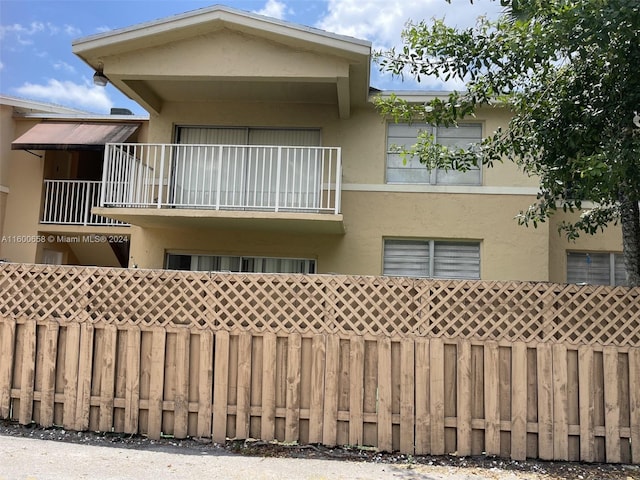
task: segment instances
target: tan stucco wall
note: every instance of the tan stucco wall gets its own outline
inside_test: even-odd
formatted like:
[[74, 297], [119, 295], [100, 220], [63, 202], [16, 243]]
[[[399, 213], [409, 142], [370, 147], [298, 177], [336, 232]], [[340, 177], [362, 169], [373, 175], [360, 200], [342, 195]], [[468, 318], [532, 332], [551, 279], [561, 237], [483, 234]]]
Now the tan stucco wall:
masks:
[[[44, 159], [21, 150], [9, 150], [9, 159], [6, 178], [10, 192], [7, 199], [3, 233], [7, 241], [2, 243], [1, 257], [13, 262], [22, 262], [33, 263], [36, 258], [38, 226], [40, 211], [43, 176]], [[14, 139], [21, 135], [38, 122], [34, 120], [19, 120], [15, 119]], [[42, 155], [44, 151], [33, 152]]]
[[0, 187], [3, 186], [8, 187], [8, 173], [11, 151], [11, 143], [15, 137], [15, 129], [12, 116], [13, 110], [12, 106], [0, 105]]
[[174, 141], [175, 126], [182, 125], [199, 125], [242, 127], [295, 127], [322, 128], [322, 141], [325, 146], [336, 146], [335, 139], [335, 126], [339, 123], [337, 111], [335, 106], [323, 105], [308, 105], [253, 103], [223, 102], [177, 103], [168, 102], [163, 108], [162, 116], [152, 116], [149, 123], [149, 143], [170, 143]]
[[[319, 273], [382, 274], [382, 255], [383, 239], [387, 237], [476, 240], [481, 242], [481, 277], [488, 280], [547, 280], [549, 275], [548, 228], [544, 226], [535, 230], [518, 226], [513, 217], [536, 199], [530, 193], [537, 181], [525, 177], [510, 160], [484, 171], [484, 185], [488, 187], [528, 187], [519, 195], [507, 195], [459, 193], [413, 193], [387, 190], [385, 183], [386, 149], [386, 123], [372, 106], [353, 108], [350, 119], [339, 119], [334, 105], [320, 105], [248, 103], [165, 103], [161, 116], [152, 116], [149, 126], [149, 142], [173, 143], [176, 125], [315, 127], [321, 129], [323, 146], [341, 146], [343, 163], [343, 184], [361, 185], [360, 190], [345, 190], [341, 196], [346, 235], [311, 235], [249, 231], [157, 229], [133, 228], [130, 264], [143, 268], [163, 268], [167, 251], [172, 252], [230, 255], [234, 254], [312, 258], [316, 259]], [[485, 134], [492, 133], [495, 129], [508, 123], [509, 113], [499, 109], [482, 109], [475, 120], [482, 123]]]
[[[149, 143], [172, 143], [175, 139], [175, 126], [182, 125], [297, 127], [321, 128], [323, 146], [338, 146], [342, 148], [343, 171], [343, 184], [385, 185], [386, 160], [386, 122], [372, 106], [353, 108], [350, 119], [340, 119], [334, 105], [285, 104], [218, 102], [185, 103], [169, 102], [164, 105], [161, 116], [152, 116], [149, 125]], [[483, 185], [490, 187], [537, 187], [537, 180], [524, 175], [515, 164], [507, 159], [504, 163], [497, 163], [491, 168], [483, 168]], [[509, 114], [501, 108], [481, 109], [474, 121], [482, 123], [484, 134], [491, 133], [500, 126], [505, 126], [508, 122]]]
[[525, 208], [534, 199], [524, 196], [492, 195], [397, 193], [378, 193], [344, 192], [345, 244], [348, 248], [341, 260], [357, 273], [382, 274], [382, 238], [418, 238], [452, 240], [477, 240], [481, 242], [481, 278], [487, 280], [545, 280], [548, 274], [546, 255], [548, 234], [545, 228], [530, 230], [519, 227], [513, 217], [519, 209]]
[[[9, 186], [8, 173], [11, 151], [10, 146], [15, 134], [14, 129], [14, 125], [12, 117], [13, 108], [6, 105], [0, 105], [0, 238], [2, 237], [4, 230], [5, 217], [6, 213], [6, 208]], [[0, 241], [0, 259], [4, 258], [3, 249], [4, 244]]]
[[547, 251], [548, 231], [545, 227], [534, 230], [518, 226], [513, 217], [517, 209], [526, 207], [533, 198], [496, 195], [405, 194], [372, 192], [345, 192], [343, 198], [346, 235], [297, 234], [284, 232], [278, 233], [243, 230], [234, 231], [210, 229], [189, 230], [175, 229], [147, 229], [133, 228], [130, 264], [143, 268], [163, 268], [166, 252], [185, 253], [292, 257], [317, 259], [318, 273], [377, 275], [382, 274], [382, 255], [383, 239], [389, 237], [457, 240], [476, 240], [481, 242], [481, 278], [488, 280], [546, 280], [548, 275]]
[[166, 252], [177, 253], [235, 255], [245, 255], [317, 259], [319, 264], [325, 263], [335, 255], [335, 251], [343, 240], [342, 236], [326, 235], [312, 235], [294, 234], [287, 232], [265, 232], [249, 230], [185, 229], [143, 229], [132, 226], [132, 240], [129, 266], [137, 266], [141, 268], [164, 268]]
[[622, 233], [620, 225], [611, 225], [602, 232], [599, 232], [593, 235], [581, 234], [579, 238], [574, 241], [567, 240], [565, 233], [558, 233], [558, 228], [563, 220], [571, 222], [577, 220], [579, 214], [559, 212], [551, 217], [549, 224], [549, 262], [550, 266], [549, 281], [561, 283], [566, 282], [567, 257], [567, 251], [600, 252], [611, 252], [622, 253]]
[[[193, 125], [291, 127], [321, 128], [323, 146], [341, 146], [343, 163], [343, 183], [359, 187], [342, 191], [342, 210], [346, 234], [340, 235], [214, 229], [209, 227], [196, 229], [153, 229], [131, 228], [130, 266], [163, 268], [166, 252], [316, 258], [319, 273], [382, 274], [382, 250], [384, 238], [412, 238], [454, 240], [475, 240], [481, 242], [481, 278], [487, 280], [540, 280], [565, 281], [566, 250], [621, 251], [619, 229], [612, 228], [605, 234], [580, 239], [572, 244], [555, 234], [560, 216], [536, 229], [518, 226], [513, 217], [536, 199], [530, 191], [536, 184], [535, 179], [525, 178], [509, 160], [483, 172], [483, 186], [471, 193], [462, 188], [457, 194], [434, 191], [409, 192], [395, 186], [393, 191], [385, 185], [386, 125], [372, 106], [353, 109], [350, 119], [340, 119], [334, 105], [243, 103], [202, 103], [166, 103], [162, 116], [153, 116], [140, 132], [139, 141], [173, 143], [176, 125]], [[4, 201], [6, 210], [1, 233], [6, 236], [34, 236], [43, 231], [39, 222], [44, 160], [23, 151], [9, 151], [3, 137], [1, 174], [10, 194], [0, 194], [0, 220]], [[28, 242], [0, 244], [0, 257], [19, 262], [37, 262], [45, 245]], [[483, 109], [476, 120], [482, 122], [485, 135], [508, 122], [508, 113], [502, 110]], [[51, 171], [57, 166], [63, 169], [69, 164], [66, 152], [48, 152], [46, 176], [66, 176], [67, 172]], [[14, 138], [35, 124], [35, 120], [13, 120], [5, 115], [1, 118], [15, 123]], [[518, 194], [495, 194], [495, 187], [526, 187]], [[51, 247], [64, 250], [70, 262], [76, 258], [70, 248], [56, 245]]]
[[[248, 78], [332, 78], [339, 76], [348, 76], [349, 65], [346, 60], [294, 48], [278, 43], [246, 34], [227, 30], [221, 30], [158, 46], [136, 50], [132, 52], [104, 57], [105, 70], [106, 76], [117, 75], [154, 75], [174, 79], [181, 76], [217, 78], [228, 77], [233, 79]], [[193, 52], [206, 52], [206, 60], [200, 55]]]
[[[7, 193], [0, 191], [0, 239], [2, 238], [4, 230], [4, 223], [6, 212], [6, 206], [8, 195]], [[0, 259], [4, 258], [3, 255], [3, 243], [4, 242], [0, 241]]]

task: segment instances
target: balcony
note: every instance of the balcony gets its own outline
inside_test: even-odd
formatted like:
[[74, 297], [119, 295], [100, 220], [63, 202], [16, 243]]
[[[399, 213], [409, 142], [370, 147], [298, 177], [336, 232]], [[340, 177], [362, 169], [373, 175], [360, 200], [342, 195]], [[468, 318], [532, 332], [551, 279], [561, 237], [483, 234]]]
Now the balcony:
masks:
[[158, 144], [106, 144], [100, 207], [92, 212], [137, 225], [155, 227], [211, 225], [215, 227], [290, 230], [331, 233], [343, 233], [344, 229], [340, 209], [341, 149], [337, 147], [293, 146]]
[[92, 214], [92, 208], [98, 206], [101, 195], [101, 181], [55, 180], [44, 180], [44, 200], [41, 224], [96, 226], [127, 226], [124, 222]]

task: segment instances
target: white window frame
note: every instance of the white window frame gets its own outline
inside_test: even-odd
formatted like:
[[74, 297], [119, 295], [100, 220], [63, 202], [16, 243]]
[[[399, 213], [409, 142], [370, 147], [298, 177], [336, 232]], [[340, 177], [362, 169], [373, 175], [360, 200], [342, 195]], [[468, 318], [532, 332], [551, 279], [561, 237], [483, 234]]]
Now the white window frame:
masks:
[[[565, 271], [567, 283], [575, 283], [581, 285], [598, 285], [621, 286], [626, 285], [626, 274], [623, 283], [616, 283], [616, 265], [622, 264], [622, 268], [626, 272], [624, 265], [624, 258], [622, 252], [596, 251], [574, 251], [568, 250], [566, 253], [566, 269]], [[588, 277], [586, 280], [580, 281], [573, 281], [576, 279], [571, 279], [569, 269], [570, 268], [569, 259], [571, 255], [588, 258], [592, 256], [608, 256], [609, 269], [608, 272], [609, 282], [608, 284], [598, 283], [592, 283]]]
[[[438, 169], [428, 170], [425, 166], [421, 164], [422, 168], [428, 171], [429, 178], [428, 182], [418, 181], [398, 181], [389, 179], [389, 170], [403, 168], [401, 167], [389, 167], [391, 155], [398, 155], [398, 152], [393, 150], [391, 147], [389, 131], [391, 126], [407, 126], [407, 128], [416, 127], [421, 131], [427, 130], [432, 133], [437, 144], [439, 134], [441, 129], [454, 129], [458, 127], [433, 126], [425, 123], [403, 123], [387, 122], [386, 133], [385, 175], [385, 183], [389, 184], [408, 185], [420, 184], [425, 185], [450, 185], [481, 186], [483, 183], [483, 170], [482, 165], [478, 165], [478, 177], [472, 182], [467, 181], [461, 182], [447, 182], [439, 181], [439, 174], [446, 174], [450, 172], [443, 169]], [[459, 127], [463, 127], [472, 126], [480, 128], [480, 137], [477, 142], [482, 141], [484, 128], [482, 123], [478, 122], [464, 122], [459, 124]], [[406, 167], [416, 169], [416, 167]], [[407, 159], [408, 163], [411, 160]]]
[[[423, 278], [455, 279], [464, 280], [479, 280], [481, 277], [481, 242], [477, 240], [457, 240], [449, 240], [414, 238], [396, 238], [391, 237], [383, 239], [382, 264], [382, 274], [385, 276], [393, 276]], [[387, 246], [391, 241], [397, 245], [404, 243], [408, 245], [412, 244], [417, 245], [421, 244], [428, 247], [428, 263], [424, 262], [424, 274], [420, 275], [390, 273], [388, 268], [386, 268], [387, 258]], [[477, 247], [477, 273], [461, 275], [441, 275], [437, 274], [438, 266], [436, 263], [440, 257], [435, 253], [438, 246], [463, 245]]]

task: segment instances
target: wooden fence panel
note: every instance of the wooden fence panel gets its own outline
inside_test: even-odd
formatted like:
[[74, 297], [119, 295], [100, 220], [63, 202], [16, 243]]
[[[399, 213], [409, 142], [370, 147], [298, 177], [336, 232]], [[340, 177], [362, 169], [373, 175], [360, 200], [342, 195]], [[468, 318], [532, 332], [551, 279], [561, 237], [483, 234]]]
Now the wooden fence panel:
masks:
[[176, 391], [174, 399], [174, 411], [175, 415], [174, 436], [179, 439], [186, 438], [188, 434], [189, 400], [189, 381], [190, 377], [189, 373], [190, 361], [190, 331], [186, 328], [180, 328], [177, 334], [176, 355]]
[[101, 363], [102, 370], [100, 392], [99, 429], [102, 431], [109, 431], [113, 425], [113, 415], [115, 387], [115, 372], [117, 340], [118, 331], [114, 325], [107, 325], [104, 330], [104, 348]]
[[472, 395], [471, 388], [472, 384], [471, 373], [471, 346], [469, 341], [463, 340], [458, 343], [457, 362], [457, 389], [456, 393], [457, 401], [457, 407], [456, 411], [457, 421], [456, 425], [457, 433], [457, 451], [459, 455], [464, 456], [471, 455], [472, 433], [471, 423], [472, 417]]
[[415, 394], [415, 345], [413, 339], [403, 339], [401, 345], [401, 367], [400, 415], [400, 451], [405, 454], [410, 455], [415, 454]]
[[415, 418], [415, 455], [424, 455], [431, 452], [431, 429], [430, 406], [430, 359], [429, 340], [425, 338], [416, 338], [414, 347], [415, 351], [414, 357], [415, 359], [415, 404], [414, 408]]
[[[204, 438], [211, 437], [212, 431], [213, 378], [213, 333], [210, 331], [201, 331], [199, 337], [199, 346], [200, 350], [198, 380], [198, 407], [197, 430], [197, 436]], [[263, 419], [265, 414], [263, 411]]]
[[441, 339], [432, 339], [430, 343], [430, 383], [429, 387], [430, 397], [430, 405], [431, 437], [430, 442], [432, 455], [441, 455], [445, 454], [444, 417], [444, 392], [445, 388], [444, 367], [444, 345]]
[[124, 433], [133, 434], [139, 432], [140, 389], [140, 357], [142, 349], [141, 342], [141, 333], [139, 327], [134, 326], [127, 328], [126, 367], [125, 408]]
[[325, 387], [325, 335], [317, 334], [313, 336], [312, 351], [312, 361], [310, 403], [309, 426], [309, 443], [321, 443], [323, 436], [323, 422], [324, 414], [323, 407]]
[[262, 408], [261, 423], [261, 438], [266, 441], [271, 441], [275, 439], [276, 423], [276, 393], [277, 371], [277, 338], [275, 334], [268, 332], [263, 336], [262, 383], [262, 400], [261, 404]]
[[631, 455], [631, 461], [636, 464], [640, 464], [640, 349], [636, 349], [629, 350], [629, 373], [630, 413], [630, 428], [631, 446], [632, 450]]
[[[150, 436], [170, 432], [180, 439], [188, 435], [190, 381], [199, 382], [192, 403], [197, 405], [195, 431], [202, 437], [212, 436], [213, 417], [226, 432], [229, 417], [234, 419], [236, 436], [249, 435], [249, 415], [259, 415], [260, 437], [275, 436], [276, 417], [284, 417], [289, 440], [336, 445], [339, 422], [346, 422], [342, 439], [361, 438], [365, 421], [376, 426], [375, 447], [392, 451], [396, 434], [400, 451], [409, 455], [439, 452], [450, 453], [451, 444], [445, 437], [445, 428], [454, 434], [457, 454], [469, 454], [473, 429], [483, 430], [486, 453], [505, 451], [500, 436], [506, 422], [500, 419], [500, 403], [505, 401], [497, 387], [501, 357], [510, 358], [509, 453], [516, 460], [528, 455], [527, 434], [536, 435], [538, 456], [559, 460], [571, 455], [571, 435], [580, 435], [578, 458], [582, 461], [595, 461], [595, 438], [602, 438], [607, 462], [637, 461], [638, 399], [639, 350], [605, 347], [602, 352], [603, 376], [594, 375], [594, 349], [584, 346], [572, 351], [561, 345], [516, 343], [502, 348], [494, 342], [473, 345], [465, 340], [454, 344], [435, 339], [403, 339], [396, 345], [386, 336], [369, 343], [376, 373], [365, 390], [365, 340], [355, 336], [341, 342], [339, 336], [287, 336], [286, 372], [286, 407], [277, 414], [276, 401], [278, 360], [276, 335], [217, 332], [214, 339], [212, 332], [180, 329], [170, 334], [162, 327], [151, 328], [149, 400], [140, 400], [140, 373], [144, 364], [141, 330], [136, 326], [119, 329], [114, 326], [64, 326], [64, 342], [58, 342], [61, 330], [58, 324], [44, 321], [40, 341], [36, 341], [39, 325], [31, 321], [23, 321], [19, 330], [14, 320], [2, 324], [2, 344], [20, 331], [19, 349], [21, 356], [19, 385], [7, 394], [19, 405], [18, 420], [28, 423], [32, 421], [27, 412], [39, 404], [39, 421], [52, 420], [55, 362], [64, 362], [64, 388], [61, 400], [64, 416], [88, 425], [90, 405], [97, 405], [96, 421], [102, 431], [141, 431], [137, 420], [143, 410], [148, 409]], [[228, 405], [229, 343], [237, 344], [237, 400]], [[452, 362], [455, 367], [455, 417], [445, 416], [443, 403], [449, 387], [444, 372], [449, 370]], [[604, 398], [604, 426], [599, 434], [594, 422], [594, 386], [600, 381]], [[532, 382], [527, 378], [535, 373], [537, 397], [534, 428], [527, 419]], [[118, 395], [114, 382], [118, 362], [123, 364], [125, 390]], [[308, 338], [311, 353], [308, 371], [302, 366], [301, 347], [304, 338]], [[377, 391], [375, 409], [365, 413], [364, 390]], [[37, 359], [43, 364], [40, 382], [31, 380]], [[124, 412], [124, 423], [116, 421], [114, 413], [117, 401]], [[355, 393], [345, 402], [338, 402], [338, 390]], [[571, 420], [571, 404], [579, 405], [576, 420]], [[300, 430], [301, 421], [310, 420], [308, 434]], [[567, 387], [575, 373], [577, 389]], [[398, 377], [398, 400], [394, 399], [396, 382], [392, 377]], [[306, 408], [300, 407], [302, 397], [310, 399]], [[570, 359], [575, 357], [577, 369], [573, 374]], [[166, 394], [167, 382], [174, 384], [171, 394]], [[102, 361], [93, 361], [98, 347]], [[532, 363], [527, 360], [529, 349], [534, 354]], [[310, 381], [302, 382], [300, 376], [309, 374]], [[75, 395], [70, 390], [75, 384], [80, 392]], [[83, 367], [80, 358], [89, 359]], [[250, 381], [256, 374], [259, 383]], [[62, 345], [67, 351], [55, 351]], [[252, 361], [254, 351], [260, 355]]]
[[[406, 454], [475, 454], [504, 455], [520, 461], [532, 455], [543, 459], [640, 463], [640, 352], [635, 339], [640, 318], [637, 290], [511, 284], [373, 279], [356, 277], [184, 276], [178, 272], [150, 274], [148, 287], [169, 295], [175, 282], [202, 294], [219, 284], [228, 289], [222, 296], [207, 296], [204, 316], [196, 324], [189, 318], [191, 307], [171, 302], [150, 313], [154, 321], [139, 321], [136, 310], [119, 304], [112, 309], [99, 283], [115, 297], [131, 293], [120, 280], [135, 278], [136, 273], [101, 272], [90, 282], [91, 272], [80, 270], [77, 289], [67, 271], [38, 270], [30, 279], [4, 277], [0, 266], [0, 285], [25, 288], [29, 280], [45, 299], [39, 308], [32, 302], [28, 308], [10, 299], [0, 301], [0, 417], [49, 426], [58, 423], [69, 429], [143, 433], [154, 439], [169, 433], [178, 438], [195, 435], [223, 443], [228, 437], [315, 443], [371, 445], [386, 451], [398, 450]], [[523, 302], [543, 324], [530, 323], [526, 313], [498, 318], [486, 309], [490, 322], [476, 318], [461, 319], [458, 310], [461, 300], [473, 290], [479, 308], [491, 309], [505, 302]], [[596, 320], [581, 317], [563, 305], [574, 301], [603, 306], [615, 322], [615, 343], [584, 341], [586, 334], [602, 340]], [[60, 315], [67, 303], [47, 296], [62, 286], [71, 289], [82, 309]], [[385, 306], [367, 303], [367, 295], [378, 295], [381, 303], [388, 294], [409, 302], [420, 297], [415, 311], [395, 300]], [[294, 294], [300, 303], [290, 303], [288, 330], [282, 331], [281, 297]], [[228, 300], [246, 306], [245, 317], [229, 309]], [[90, 295], [100, 297], [100, 313], [92, 311]], [[398, 321], [383, 317], [397, 308], [403, 313]], [[612, 305], [625, 304], [625, 315], [618, 315]], [[324, 325], [320, 317], [330, 311], [332, 324]], [[142, 294], [135, 307], [150, 308]], [[250, 307], [241, 296], [252, 290]], [[357, 320], [355, 303], [365, 310]], [[430, 318], [412, 319], [413, 312]], [[247, 317], [245, 328], [236, 321]], [[302, 328], [307, 312], [314, 311]], [[344, 309], [341, 302], [355, 302]]]
[[78, 379], [80, 347], [80, 331], [81, 329], [79, 324], [69, 324], [66, 328], [67, 333], [65, 354], [64, 361], [64, 394], [63, 425], [65, 429], [74, 429], [76, 426], [76, 414], [78, 387]]
[[501, 450], [500, 445], [500, 418], [499, 385], [499, 349], [496, 342], [487, 342], [484, 348], [485, 388], [485, 450], [488, 455], [499, 455]]
[[150, 366], [150, 376], [148, 410], [148, 436], [152, 439], [159, 439], [162, 433], [163, 402], [164, 398], [165, 363], [166, 329], [159, 327], [153, 329]]
[[215, 354], [213, 380], [214, 384], [213, 389], [213, 441], [220, 443], [224, 443], [226, 439], [227, 423], [227, 418], [229, 363], [229, 333], [225, 331], [216, 332], [215, 339]]
[[[288, 339], [287, 364], [286, 414], [285, 419], [285, 442], [293, 442], [298, 440], [299, 431], [300, 409], [299, 405], [300, 397], [301, 363], [301, 334], [291, 334]], [[332, 399], [330, 398], [326, 401], [330, 402]]]
[[580, 460], [587, 462], [593, 462], [595, 458], [594, 412], [593, 363], [593, 352], [591, 348], [585, 346], [581, 346], [578, 351], [579, 388], [580, 422]]
[[21, 374], [20, 389], [21, 393], [20, 397], [19, 422], [24, 425], [31, 423], [33, 412], [34, 386], [35, 379], [36, 357], [36, 320], [27, 320], [23, 332], [22, 369]]
[[2, 319], [0, 343], [0, 418], [6, 419], [9, 418], [11, 410], [11, 399], [12, 381], [15, 353], [15, 346], [16, 324], [15, 320], [11, 319]]
[[605, 347], [603, 353], [604, 373], [605, 387], [604, 385], [605, 403], [605, 435], [606, 461], [609, 463], [619, 463], [621, 458], [620, 445], [620, 437], [619, 424], [620, 416], [618, 392], [618, 353], [616, 347]]
[[387, 337], [378, 338], [377, 346], [378, 350], [378, 413], [377, 417], [378, 439], [377, 446], [380, 450], [389, 452], [392, 451], [392, 412], [391, 397], [392, 393], [391, 382], [392, 373], [391, 358], [391, 340]]
[[336, 445], [337, 441], [338, 398], [339, 380], [340, 338], [336, 335], [331, 335], [326, 340], [326, 344], [325, 377], [324, 382], [325, 388], [324, 395], [322, 439], [323, 443], [330, 446]]
[[40, 416], [39, 423], [44, 427], [51, 427], [54, 422], [55, 385], [56, 375], [57, 351], [58, 346], [59, 326], [58, 322], [52, 321], [46, 322], [46, 329], [44, 345], [44, 353], [42, 365], [43, 369], [41, 389], [40, 412]]
[[349, 357], [350, 363], [349, 378], [350, 382], [349, 387], [349, 444], [354, 445], [363, 445], [363, 426], [364, 378], [364, 353], [365, 343], [363, 338], [358, 336], [351, 336], [349, 342], [350, 342]]
[[251, 380], [252, 337], [250, 333], [246, 332], [242, 332], [239, 337], [237, 388], [236, 427], [235, 437], [241, 439], [249, 438], [250, 411], [251, 401], [250, 403], [251, 394], [250, 390]]
[[511, 406], [511, 458], [515, 460], [526, 460], [527, 430], [527, 348], [525, 344], [521, 342], [516, 342], [512, 347], [512, 359]]

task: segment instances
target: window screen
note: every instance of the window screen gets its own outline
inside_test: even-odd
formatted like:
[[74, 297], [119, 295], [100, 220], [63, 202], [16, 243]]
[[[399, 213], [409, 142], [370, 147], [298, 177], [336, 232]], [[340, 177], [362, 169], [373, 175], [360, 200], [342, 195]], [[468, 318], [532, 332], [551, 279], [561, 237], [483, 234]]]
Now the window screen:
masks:
[[461, 279], [480, 279], [480, 242], [456, 242], [425, 240], [408, 240], [386, 239], [384, 245], [383, 274], [391, 276], [404, 276]]
[[409, 148], [416, 143], [417, 137], [421, 132], [427, 132], [435, 135], [437, 143], [450, 147], [460, 147], [464, 148], [480, 142], [482, 138], [482, 126], [478, 124], [461, 124], [457, 127], [433, 127], [426, 124], [403, 124], [389, 123], [387, 139], [387, 183], [416, 183], [450, 185], [481, 185], [481, 168], [475, 168], [465, 172], [450, 170], [438, 169], [433, 171], [426, 168], [420, 161], [418, 157], [406, 157], [405, 162], [400, 154], [396, 152], [397, 148]]
[[626, 270], [624, 266], [624, 262], [623, 255], [606, 252], [567, 252], [567, 282], [570, 283], [604, 285], [626, 285]]

